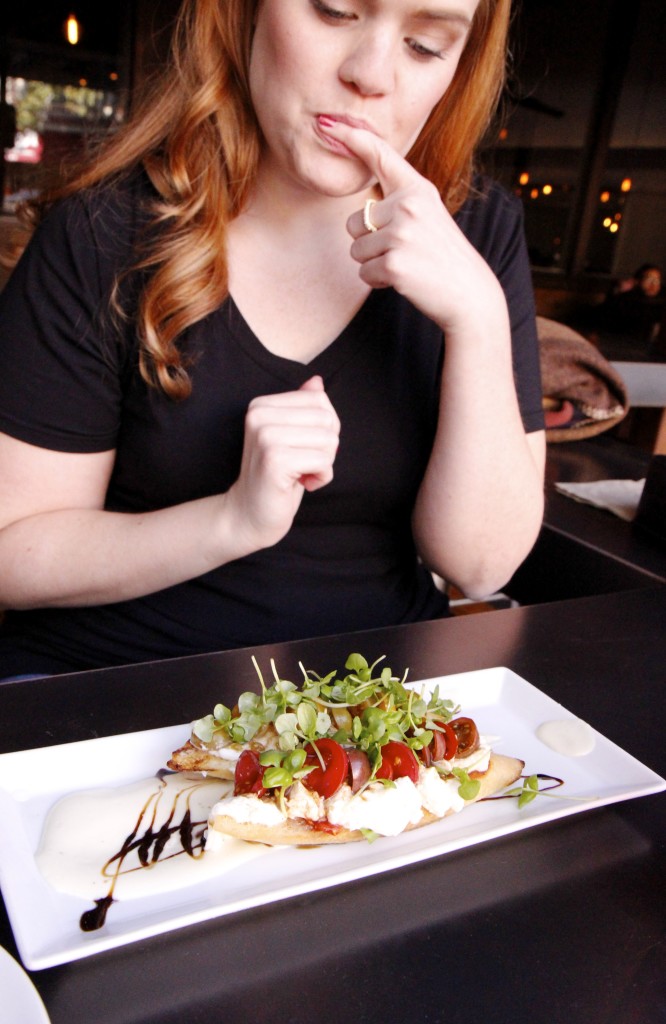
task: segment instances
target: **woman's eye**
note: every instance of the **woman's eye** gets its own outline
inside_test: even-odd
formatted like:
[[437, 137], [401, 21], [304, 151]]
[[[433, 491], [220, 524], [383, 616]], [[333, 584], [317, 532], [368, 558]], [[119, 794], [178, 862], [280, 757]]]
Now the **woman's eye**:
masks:
[[311, 0], [313, 7], [322, 17], [331, 21], [337, 21], [350, 20], [354, 17], [353, 14], [333, 8], [324, 3], [319, 0]]
[[432, 58], [445, 59], [446, 53], [441, 50], [437, 50], [427, 47], [421, 43], [414, 39], [408, 39], [407, 43], [411, 50], [418, 56], [426, 58]]

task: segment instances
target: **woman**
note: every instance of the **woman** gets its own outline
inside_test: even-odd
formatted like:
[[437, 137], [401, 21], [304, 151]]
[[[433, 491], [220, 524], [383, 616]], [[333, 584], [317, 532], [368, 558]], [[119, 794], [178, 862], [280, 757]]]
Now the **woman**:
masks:
[[0, 674], [67, 671], [446, 615], [446, 600], [432, 582], [431, 570], [472, 596], [484, 596], [502, 586], [532, 546], [541, 522], [544, 445], [533, 304], [519, 212], [507, 195], [470, 178], [473, 153], [501, 90], [509, 0], [195, 0], [185, 0], [174, 39], [173, 64], [134, 119], [44, 218], [2, 297], [0, 361], [0, 603], [8, 609]]

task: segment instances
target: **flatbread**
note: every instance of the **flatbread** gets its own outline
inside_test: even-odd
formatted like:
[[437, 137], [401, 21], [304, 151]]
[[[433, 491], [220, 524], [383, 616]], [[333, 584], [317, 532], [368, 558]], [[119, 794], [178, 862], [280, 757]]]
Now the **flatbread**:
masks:
[[[332, 831], [323, 831], [310, 825], [303, 819], [289, 819], [276, 826], [271, 826], [237, 821], [227, 815], [216, 815], [209, 823], [213, 830], [248, 841], [271, 845], [288, 845], [315, 846], [336, 843], [348, 843], [366, 839], [361, 831], [334, 827]], [[472, 776], [480, 780], [480, 788], [476, 797], [466, 803], [471, 804], [499, 792], [516, 781], [524, 770], [524, 762], [518, 759], [493, 753], [487, 771], [482, 774], [474, 772]], [[408, 826], [406, 830], [422, 827], [442, 819], [425, 810], [418, 824]]]

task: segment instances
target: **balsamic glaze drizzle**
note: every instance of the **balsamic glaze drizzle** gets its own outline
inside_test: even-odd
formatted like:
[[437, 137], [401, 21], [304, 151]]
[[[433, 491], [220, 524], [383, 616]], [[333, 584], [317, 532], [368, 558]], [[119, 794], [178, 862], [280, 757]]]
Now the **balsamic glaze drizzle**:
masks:
[[[560, 778], [543, 773], [532, 773], [529, 775], [521, 775], [520, 779], [530, 778], [532, 774], [536, 775], [537, 779], [541, 781], [546, 781], [552, 783], [549, 785], [539, 786], [539, 792], [545, 792], [549, 790], [556, 789], [564, 784], [564, 780]], [[508, 799], [515, 799], [516, 797], [509, 793], [503, 793], [498, 795], [490, 796], [482, 798], [479, 802]]]
[[[136, 850], [140, 866], [128, 869], [132, 871], [152, 868], [161, 859], [168, 859], [185, 854], [194, 859], [200, 858], [204, 851], [204, 837], [208, 821], [192, 821], [190, 803], [192, 793], [206, 783], [202, 781], [193, 781], [191, 786], [176, 793], [166, 821], [155, 831], [158, 809], [166, 788], [165, 778], [172, 773], [162, 769], [156, 775], [157, 788], [148, 798], [140, 812], [133, 831], [128, 834], [118, 851], [110, 857], [101, 870], [102, 876], [111, 879], [109, 891], [105, 897], [95, 900], [95, 907], [83, 913], [79, 921], [82, 932], [90, 932], [98, 930], [104, 926], [109, 909], [115, 901], [114, 893], [117, 880], [123, 872], [123, 865], [129, 854]], [[179, 836], [180, 848], [163, 858], [163, 854], [168, 841], [174, 836]], [[184, 798], [186, 805], [180, 820], [175, 820]]]

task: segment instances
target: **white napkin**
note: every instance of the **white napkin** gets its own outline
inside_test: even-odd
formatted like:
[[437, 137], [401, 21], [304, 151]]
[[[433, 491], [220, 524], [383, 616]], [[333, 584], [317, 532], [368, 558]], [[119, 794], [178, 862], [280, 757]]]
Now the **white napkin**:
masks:
[[601, 508], [605, 508], [626, 521], [632, 521], [635, 517], [645, 482], [645, 478], [637, 480], [622, 479], [577, 483], [555, 483], [556, 490], [575, 500]]

